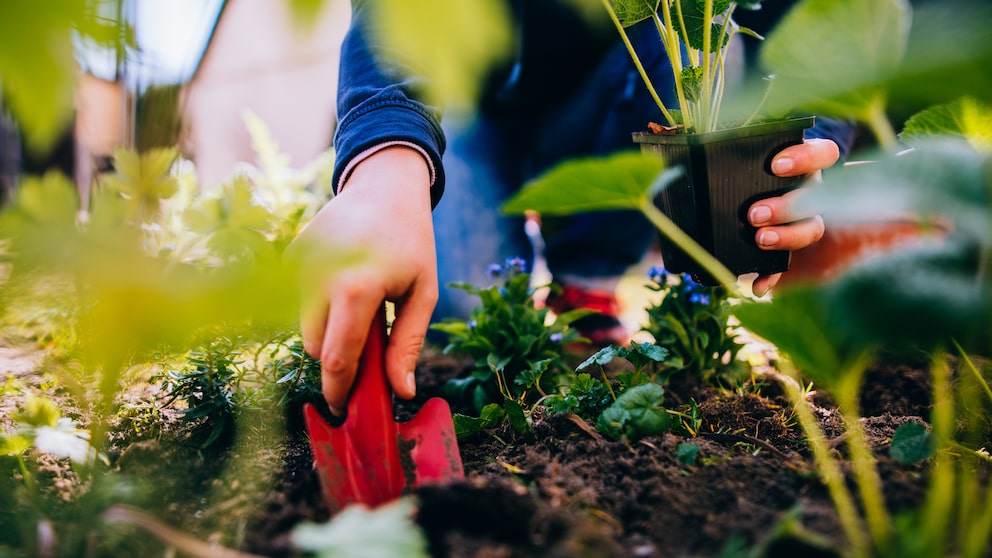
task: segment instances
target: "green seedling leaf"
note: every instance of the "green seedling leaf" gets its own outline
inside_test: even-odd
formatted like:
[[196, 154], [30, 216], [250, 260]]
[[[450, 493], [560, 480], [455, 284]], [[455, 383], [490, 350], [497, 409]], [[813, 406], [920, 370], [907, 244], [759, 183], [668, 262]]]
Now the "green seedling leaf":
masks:
[[576, 372], [593, 365], [604, 366], [612, 362], [614, 358], [618, 357], [622, 358], [626, 356], [627, 350], [621, 346], [611, 345], [599, 350], [576, 367]]
[[709, 22], [705, 19], [705, 0], [681, 0], [673, 3], [671, 10], [673, 23], [676, 30], [681, 33], [682, 29], [681, 21], [685, 23], [685, 30], [689, 45], [693, 49], [702, 50], [704, 45], [704, 30], [707, 23], [711, 26], [711, 39], [710, 52], [715, 52], [723, 47], [730, 36], [722, 32], [723, 28], [722, 23], [712, 23], [712, 18], [726, 12], [730, 6], [730, 0], [713, 0], [711, 18]]
[[686, 443], [682, 442], [677, 447], [675, 456], [677, 461], [688, 466], [695, 466], [700, 449], [700, 447], [696, 444]]
[[515, 400], [507, 398], [504, 401], [504, 408], [512, 428], [519, 433], [524, 433], [528, 431], [530, 427], [525, 414], [520, 404]]
[[671, 428], [671, 416], [662, 405], [664, 398], [664, 389], [654, 382], [629, 389], [619, 396], [615, 402], [602, 413], [597, 421], [597, 428], [602, 432], [616, 439], [624, 437], [634, 441], [642, 437], [663, 433]]
[[625, 28], [644, 20], [651, 18], [659, 9], [660, 0], [610, 0], [610, 3], [618, 19]]
[[940, 138], [946, 136], [964, 139], [981, 154], [992, 155], [992, 107], [973, 98], [965, 97], [949, 103], [935, 106], [916, 114], [907, 121], [899, 138], [911, 145]]
[[893, 435], [890, 447], [890, 456], [898, 462], [906, 464], [913, 463], [930, 457], [934, 454], [933, 442], [931, 434], [923, 424], [911, 422], [899, 426]]
[[642, 343], [632, 342], [624, 357], [628, 360], [639, 370], [651, 362], [660, 363], [664, 362], [669, 356], [669, 351], [665, 348], [655, 344], [647, 342]]
[[431, 0], [427, 2], [410, 2], [406, 0], [389, 0], [370, 4], [371, 32], [377, 36], [375, 43], [386, 47], [375, 54], [405, 68], [406, 75], [426, 77], [425, 94], [433, 105], [472, 107], [493, 64], [504, 61], [510, 54], [513, 43], [511, 20], [506, 3], [499, 0], [481, 0], [470, 2], [459, 0]]
[[633, 372], [630, 372], [618, 374], [616, 378], [624, 388], [630, 388], [648, 383], [652, 380], [647, 374], [641, 371], [637, 371]]
[[457, 438], [462, 438], [470, 436], [500, 425], [507, 416], [506, 411], [498, 403], [491, 403], [482, 407], [479, 417], [473, 417], [457, 413], [453, 415], [453, 421]]
[[407, 497], [371, 510], [361, 505], [348, 506], [327, 523], [322, 524], [304, 523], [294, 528], [291, 536], [294, 546], [322, 558], [376, 558], [384, 556], [400, 556], [417, 558], [429, 556], [426, 539], [413, 520], [415, 505], [414, 499]]
[[185, 213], [184, 218], [191, 230], [208, 235], [207, 245], [211, 252], [225, 259], [237, 257], [248, 253], [270, 256], [272, 248], [265, 234], [273, 226], [274, 220], [273, 216], [267, 208], [257, 203], [253, 197], [251, 183], [246, 176], [240, 175], [224, 185], [220, 196], [201, 200], [199, 204], [191, 208]]
[[885, 101], [887, 81], [894, 76], [906, 52], [912, 11], [907, 0], [804, 0], [792, 9], [768, 36], [760, 53], [762, 65], [776, 77], [766, 106], [775, 115], [798, 109], [807, 110], [819, 114], [869, 121]]
[[696, 102], [701, 99], [703, 80], [703, 68], [699, 66], [691, 66], [683, 68], [681, 75], [682, 84], [685, 96], [691, 102]]
[[641, 155], [638, 151], [625, 151], [604, 157], [575, 159], [559, 164], [530, 183], [501, 207], [501, 211], [507, 214], [522, 214], [529, 210], [535, 210], [545, 215], [568, 215], [581, 212], [623, 209], [639, 209], [650, 187], [663, 168], [660, 158]]

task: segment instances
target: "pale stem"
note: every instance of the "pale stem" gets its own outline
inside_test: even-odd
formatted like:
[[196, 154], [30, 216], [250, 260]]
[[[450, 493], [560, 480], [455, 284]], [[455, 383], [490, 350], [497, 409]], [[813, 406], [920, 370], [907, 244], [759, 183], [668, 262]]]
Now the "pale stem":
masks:
[[845, 423], [846, 432], [848, 436], [847, 444], [850, 452], [852, 472], [856, 480], [864, 508], [866, 521], [877, 549], [884, 548], [890, 534], [891, 522], [881, 489], [881, 480], [878, 474], [875, 458], [866, 437], [858, 407], [858, 393], [865, 366], [861, 358], [859, 362], [844, 372], [842, 378], [834, 394]]
[[813, 453], [814, 461], [821, 479], [825, 484], [837, 510], [839, 520], [850, 545], [852, 557], [865, 558], [871, 556], [870, 541], [866, 538], [859, 511], [850, 492], [845, 484], [843, 475], [837, 462], [832, 456], [830, 446], [799, 386], [800, 377], [793, 367], [787, 366], [785, 371], [796, 383], [785, 381], [780, 382], [793, 405], [797, 419], [806, 436], [807, 441]]
[[947, 446], [955, 427], [954, 399], [948, 380], [950, 369], [942, 353], [934, 357], [931, 367], [933, 406], [931, 414], [932, 432], [936, 453], [925, 503], [923, 507], [924, 513], [923, 524], [927, 526], [927, 531], [932, 534], [929, 542], [934, 550], [943, 550], [950, 519], [953, 514], [955, 479], [955, 464], [947, 450]]
[[608, 0], [602, 0], [602, 2], [619, 33], [643, 81], [648, 89], [650, 94], [668, 122], [670, 126], [675, 126], [676, 122], [660, 98], [651, 81], [629, 39], [624, 28]]
[[649, 197], [645, 197], [641, 204], [641, 210], [657, 229], [702, 266], [705, 271], [715, 279], [730, 293], [740, 293], [734, 275], [721, 263], [688, 235], [655, 206]]
[[675, 31], [670, 9], [664, 9], [664, 25], [660, 23], [656, 13], [653, 19], [659, 28], [659, 32], [664, 38], [665, 48], [668, 53], [672, 67], [678, 100], [684, 128], [688, 131], [692, 126], [692, 118], [687, 101], [684, 94], [684, 89], [681, 78], [683, 68], [682, 55], [677, 36]]
[[864, 120], [871, 130], [882, 148], [889, 152], [895, 152], [898, 147], [898, 138], [886, 113], [886, 102], [884, 98], [884, 94], [879, 93], [874, 98], [867, 108], [865, 115]]
[[[702, 54], [703, 76], [702, 98], [700, 99], [701, 110], [709, 107], [712, 95], [711, 87], [712, 83], [712, 70], [711, 51], [713, 8], [713, 0], [705, 0], [704, 4], [703, 25], [703, 45]], [[712, 115], [703, 114], [701, 124], [704, 130], [709, 130], [712, 124], [710, 121]]]

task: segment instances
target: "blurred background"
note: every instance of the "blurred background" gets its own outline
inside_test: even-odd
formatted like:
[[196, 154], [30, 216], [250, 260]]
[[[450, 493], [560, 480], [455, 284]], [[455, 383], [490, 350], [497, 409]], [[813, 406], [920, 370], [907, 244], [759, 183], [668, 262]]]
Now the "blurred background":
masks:
[[[125, 146], [143, 151], [158, 146], [179, 146], [184, 157], [194, 162], [202, 186], [219, 183], [242, 163], [253, 163], [256, 155], [243, 117], [253, 112], [263, 121], [281, 152], [289, 156], [289, 164], [302, 166], [330, 147], [334, 127], [339, 45], [351, 14], [348, 0], [54, 0], [41, 7], [33, 0], [9, 0], [0, 11], [0, 32], [0, 70], [0, 185], [7, 200], [21, 175], [39, 175], [54, 168], [75, 179], [84, 207], [92, 177], [111, 168], [114, 147]], [[56, 81], [72, 94], [70, 114], [38, 122], [34, 114], [53, 111], [35, 84], [50, 89], [59, 85], [17, 77], [50, 64], [66, 46], [46, 44], [37, 37], [71, 37], [72, 56], [60, 68], [70, 78]]]

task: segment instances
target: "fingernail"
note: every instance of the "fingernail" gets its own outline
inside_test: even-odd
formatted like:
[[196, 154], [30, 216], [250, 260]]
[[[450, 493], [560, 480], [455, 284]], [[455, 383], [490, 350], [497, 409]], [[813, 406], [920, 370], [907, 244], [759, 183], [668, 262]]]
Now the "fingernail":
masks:
[[749, 220], [752, 225], [761, 225], [767, 222], [771, 219], [771, 210], [768, 206], [760, 205], [751, 208], [748, 216]]
[[771, 230], [767, 230], [759, 233], [757, 240], [759, 245], [764, 246], [772, 246], [776, 245], [779, 241], [779, 236], [777, 232]]
[[409, 393], [414, 394], [416, 393], [416, 381], [414, 372], [408, 372], [406, 378], [406, 385]]
[[783, 175], [792, 172], [794, 165], [794, 161], [790, 158], [786, 157], [782, 157], [773, 160], [771, 166], [773, 172], [777, 175]]
[[344, 409], [342, 409], [332, 405], [328, 405], [330, 411], [334, 416], [339, 417], [343, 416], [344, 414]]

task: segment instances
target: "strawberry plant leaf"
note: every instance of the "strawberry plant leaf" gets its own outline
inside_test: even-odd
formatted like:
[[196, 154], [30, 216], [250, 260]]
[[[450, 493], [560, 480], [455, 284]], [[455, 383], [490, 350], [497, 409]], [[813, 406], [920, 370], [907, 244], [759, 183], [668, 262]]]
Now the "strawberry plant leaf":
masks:
[[944, 136], [963, 138], [980, 153], [992, 154], [992, 107], [974, 98], [964, 97], [952, 102], [932, 107], [920, 112], [908, 119], [900, 136], [903, 141], [912, 145]]
[[910, 422], [899, 426], [893, 434], [889, 452], [891, 457], [900, 463], [909, 464], [931, 457], [934, 452], [933, 440], [931, 434], [924, 425], [916, 422]]
[[762, 65], [776, 77], [767, 103], [772, 114], [781, 114], [797, 108], [820, 114], [868, 121], [884, 100], [887, 80], [893, 77], [902, 61], [907, 47], [910, 27], [910, 6], [906, 0], [805, 0], [793, 8], [767, 37], [760, 54]]
[[621, 209], [639, 209], [650, 187], [664, 165], [658, 157], [644, 156], [638, 152], [624, 151], [609, 156], [572, 159], [558, 165], [532, 181], [501, 207], [501, 212], [508, 214], [522, 214], [529, 210], [535, 210], [545, 215], [568, 215], [581, 212]]
[[660, 0], [609, 0], [619, 20], [625, 28], [652, 17], [659, 9]]
[[619, 396], [616, 401], [601, 414], [597, 421], [597, 428], [602, 432], [616, 439], [624, 437], [633, 440], [646, 436], [656, 435], [671, 429], [672, 417], [662, 405], [664, 398], [664, 390], [659, 384], [649, 383], [629, 389]]

